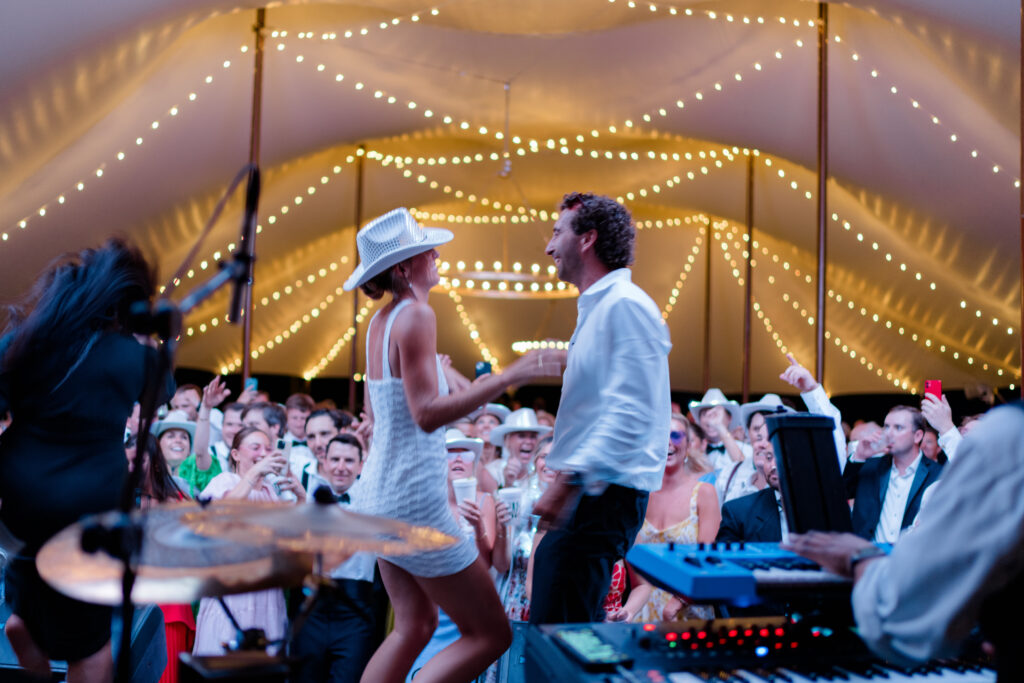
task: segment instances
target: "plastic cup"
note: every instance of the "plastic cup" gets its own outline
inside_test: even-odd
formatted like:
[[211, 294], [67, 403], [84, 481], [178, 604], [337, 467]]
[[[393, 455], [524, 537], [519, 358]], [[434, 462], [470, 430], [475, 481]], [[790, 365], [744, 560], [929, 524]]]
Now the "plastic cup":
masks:
[[456, 503], [459, 504], [466, 500], [475, 502], [477, 495], [477, 481], [475, 477], [469, 477], [453, 480], [452, 482]]
[[520, 510], [524, 493], [524, 489], [519, 487], [509, 487], [498, 490], [495, 495], [497, 499], [505, 504], [508, 508], [513, 521], [515, 521], [519, 515]]

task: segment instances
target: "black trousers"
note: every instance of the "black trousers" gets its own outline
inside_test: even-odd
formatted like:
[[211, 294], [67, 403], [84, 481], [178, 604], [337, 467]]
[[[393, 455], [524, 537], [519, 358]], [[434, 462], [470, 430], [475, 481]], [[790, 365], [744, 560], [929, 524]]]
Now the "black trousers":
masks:
[[293, 681], [304, 683], [358, 683], [363, 671], [379, 642], [375, 636], [375, 621], [373, 605], [373, 582], [342, 579], [335, 581], [334, 587], [323, 588], [312, 611], [291, 646], [291, 654], [298, 664]]
[[564, 528], [549, 530], [543, 537], [535, 551], [530, 618], [530, 624], [563, 623], [584, 623], [604, 620], [603, 601], [609, 589], [613, 564], [622, 559], [633, 544], [645, 517], [648, 498], [648, 492], [611, 484], [600, 496], [583, 495]]

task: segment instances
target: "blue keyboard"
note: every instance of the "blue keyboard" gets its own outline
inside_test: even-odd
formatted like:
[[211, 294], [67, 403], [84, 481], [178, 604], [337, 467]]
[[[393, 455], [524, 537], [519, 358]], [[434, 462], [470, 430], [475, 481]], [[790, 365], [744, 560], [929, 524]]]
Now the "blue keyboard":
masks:
[[625, 558], [638, 572], [654, 585], [697, 602], [723, 602], [739, 606], [759, 604], [765, 597], [814, 591], [823, 592], [850, 592], [851, 580], [827, 572], [814, 562], [779, 547], [778, 543], [723, 543], [687, 545], [670, 543], [635, 545]]

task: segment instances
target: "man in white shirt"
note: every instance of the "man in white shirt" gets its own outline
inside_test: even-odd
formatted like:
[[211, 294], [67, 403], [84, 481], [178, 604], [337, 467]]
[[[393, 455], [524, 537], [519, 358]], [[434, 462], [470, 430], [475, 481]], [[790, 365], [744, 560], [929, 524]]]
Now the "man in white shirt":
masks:
[[863, 538], [881, 543], [895, 543], [899, 538], [902, 530], [912, 525], [919, 510], [925, 490], [940, 478], [942, 465], [922, 456], [920, 446], [923, 436], [924, 418], [918, 409], [908, 406], [896, 406], [890, 410], [884, 421], [885, 455], [863, 461], [857, 453], [847, 463], [844, 474], [848, 497], [855, 498], [852, 519], [854, 532]]
[[559, 278], [579, 288], [577, 327], [570, 341], [560, 406], [547, 465], [560, 473], [533, 508], [551, 528], [536, 547], [530, 620], [533, 624], [603, 621], [601, 602], [608, 590], [613, 564], [629, 550], [643, 521], [649, 492], [660, 488], [668, 449], [671, 404], [667, 358], [671, 345], [668, 330], [655, 303], [630, 280], [636, 230], [628, 209], [608, 197], [574, 193], [564, 196], [546, 253], [553, 258]]

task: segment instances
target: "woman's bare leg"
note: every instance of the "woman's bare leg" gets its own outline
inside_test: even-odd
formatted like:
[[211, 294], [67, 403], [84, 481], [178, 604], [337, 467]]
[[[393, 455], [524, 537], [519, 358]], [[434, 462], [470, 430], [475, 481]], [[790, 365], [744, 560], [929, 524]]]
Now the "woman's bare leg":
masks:
[[438, 620], [437, 607], [420, 586], [417, 579], [404, 570], [384, 560], [378, 560], [381, 576], [393, 607], [395, 618], [394, 628], [374, 654], [368, 663], [361, 678], [362, 683], [400, 683], [404, 681], [419, 654], [429, 642], [437, 626]]
[[108, 640], [106, 644], [95, 653], [83, 659], [73, 662], [69, 662], [67, 678], [67, 683], [110, 683], [114, 676], [114, 666], [111, 641]]
[[440, 606], [458, 627], [461, 637], [436, 655], [420, 670], [415, 679], [416, 683], [422, 683], [471, 681], [480, 674], [508, 648], [512, 638], [510, 626], [494, 587], [492, 580], [482, 560], [478, 558], [474, 563], [464, 570], [453, 575], [435, 578], [415, 578], [428, 597]]
[[12, 614], [8, 619], [5, 626], [5, 634], [15, 653], [20, 667], [32, 674], [47, 679], [51, 673], [49, 660], [32, 638], [23, 620], [17, 614]]

